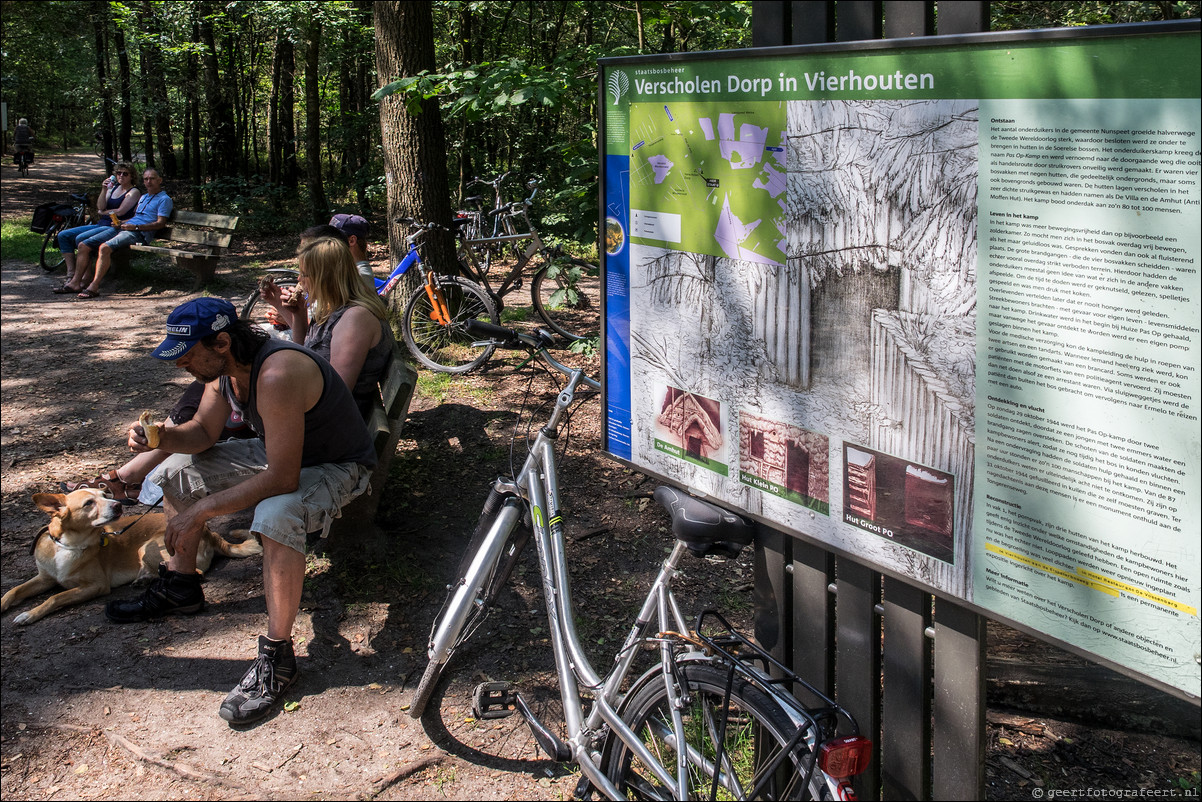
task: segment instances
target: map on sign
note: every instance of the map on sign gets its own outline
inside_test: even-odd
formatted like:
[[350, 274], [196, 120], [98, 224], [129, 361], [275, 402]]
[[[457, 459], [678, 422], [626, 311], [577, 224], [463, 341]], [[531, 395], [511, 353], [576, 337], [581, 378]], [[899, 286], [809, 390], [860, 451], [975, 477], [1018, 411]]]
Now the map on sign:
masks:
[[630, 109], [630, 135], [631, 235], [634, 240], [672, 249], [769, 264], [785, 264], [786, 212], [785, 117], [783, 104], [775, 102], [729, 104], [688, 102], [633, 104]]

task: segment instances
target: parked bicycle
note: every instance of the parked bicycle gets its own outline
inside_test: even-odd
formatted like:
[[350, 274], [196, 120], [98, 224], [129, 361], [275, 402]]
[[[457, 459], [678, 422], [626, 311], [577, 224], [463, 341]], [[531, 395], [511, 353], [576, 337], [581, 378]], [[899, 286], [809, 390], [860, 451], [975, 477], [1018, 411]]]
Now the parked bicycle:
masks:
[[[859, 735], [853, 717], [737, 631], [718, 612], [706, 610], [688, 627], [670, 587], [685, 554], [734, 556], [752, 540], [752, 524], [713, 505], [668, 487], [657, 488], [654, 496], [671, 514], [676, 544], [659, 571], [627, 637], [613, 657], [613, 669], [604, 678], [592, 667], [577, 633], [565, 549], [554, 445], [580, 387], [599, 389], [598, 382], [556, 361], [547, 351], [552, 339], [545, 331], [533, 336], [486, 323], [472, 322], [466, 326], [476, 336], [504, 348], [525, 349], [568, 377], [547, 423], [540, 429], [516, 478], [495, 481], [443, 607], [432, 627], [426, 668], [410, 702], [409, 715], [421, 718], [450, 660], [487, 615], [531, 537], [535, 542], [562, 703], [566, 740], [537, 719], [521, 693], [507, 683], [485, 682], [474, 691], [474, 716], [493, 718], [520, 712], [539, 744], [556, 761], [578, 764], [583, 776], [576, 796], [586, 798], [594, 788], [610, 799], [854, 799], [849, 779], [866, 769], [872, 742]], [[630, 683], [637, 657], [652, 653], [656, 663]]]
[[60, 252], [57, 240], [58, 234], [67, 229], [83, 225], [91, 221], [89, 200], [86, 194], [70, 194], [71, 203], [62, 203], [52, 209], [50, 220], [45, 230], [39, 261], [42, 268], [48, 272], [52, 272], [64, 266], [66, 257]]
[[[397, 222], [409, 225], [408, 253], [386, 279], [375, 278], [377, 294], [384, 298], [398, 285], [409, 270], [416, 267], [421, 277], [421, 286], [407, 301], [401, 320], [402, 337], [412, 354], [426, 367], [446, 373], [462, 373], [481, 366], [492, 354], [496, 347], [468, 333], [464, 325], [469, 320], [482, 320], [498, 324], [499, 318], [490, 296], [473, 281], [459, 276], [446, 276], [428, 269], [421, 255], [427, 236], [436, 231], [450, 232], [449, 228], [401, 217]], [[275, 336], [287, 339], [289, 333], [274, 317], [274, 309], [262, 299], [257, 287], [244, 304], [239, 316], [263, 327]], [[288, 268], [275, 268], [268, 271], [275, 284], [291, 293], [297, 292], [297, 270]]]
[[[539, 186], [537, 179], [526, 182], [531, 194], [523, 200], [507, 204], [502, 201], [501, 185], [512, 173], [506, 173], [490, 181], [476, 179], [471, 183], [492, 187], [495, 207], [488, 213], [472, 210], [460, 213], [466, 224], [461, 229], [459, 253], [462, 271], [486, 290], [499, 312], [503, 310], [506, 296], [522, 287], [526, 276], [530, 273], [530, 297], [533, 308], [542, 321], [557, 334], [574, 341], [596, 337], [599, 332], [601, 304], [601, 284], [599, 267], [566, 254], [561, 247], [545, 245], [528, 213]], [[505, 270], [495, 288], [491, 279], [494, 258], [503, 253], [511, 254], [514, 263]], [[485, 228], [484, 216], [492, 217], [491, 235], [478, 234]]]

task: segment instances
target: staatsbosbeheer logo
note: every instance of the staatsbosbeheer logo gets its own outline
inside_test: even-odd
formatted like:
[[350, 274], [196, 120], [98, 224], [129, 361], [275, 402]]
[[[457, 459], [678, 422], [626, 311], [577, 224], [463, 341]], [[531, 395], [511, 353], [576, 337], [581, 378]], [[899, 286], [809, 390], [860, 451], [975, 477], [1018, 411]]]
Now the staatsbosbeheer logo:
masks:
[[621, 70], [615, 70], [609, 76], [607, 80], [607, 89], [608, 93], [613, 99], [612, 105], [617, 106], [622, 96], [628, 92], [629, 88], [629, 80], [625, 72]]

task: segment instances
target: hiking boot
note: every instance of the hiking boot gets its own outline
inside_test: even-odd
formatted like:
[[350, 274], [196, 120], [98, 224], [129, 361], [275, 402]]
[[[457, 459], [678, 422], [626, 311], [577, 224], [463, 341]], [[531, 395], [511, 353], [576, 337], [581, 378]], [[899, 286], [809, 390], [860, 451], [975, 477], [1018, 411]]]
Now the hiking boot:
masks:
[[200, 575], [194, 572], [181, 573], [168, 570], [165, 564], [159, 564], [159, 579], [153, 581], [141, 597], [135, 599], [109, 602], [105, 608], [106, 618], [115, 623], [143, 622], [172, 614], [192, 615], [202, 611], [205, 606]]
[[258, 655], [241, 681], [226, 697], [219, 709], [220, 717], [233, 725], [243, 725], [253, 723], [265, 717], [282, 698], [283, 692], [295, 682], [300, 675], [291, 640], [277, 641], [260, 635], [258, 646]]

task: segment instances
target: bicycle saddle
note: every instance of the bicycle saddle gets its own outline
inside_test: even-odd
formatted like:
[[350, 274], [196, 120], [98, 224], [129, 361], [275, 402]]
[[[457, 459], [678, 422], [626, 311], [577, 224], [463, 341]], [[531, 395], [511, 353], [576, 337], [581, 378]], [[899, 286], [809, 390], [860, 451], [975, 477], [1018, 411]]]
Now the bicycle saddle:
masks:
[[695, 556], [702, 557], [712, 555], [736, 557], [743, 547], [751, 543], [754, 531], [754, 524], [717, 506], [688, 495], [672, 487], [660, 486], [654, 491], [654, 499], [668, 511], [672, 518], [672, 531], [676, 538], [682, 541]]

